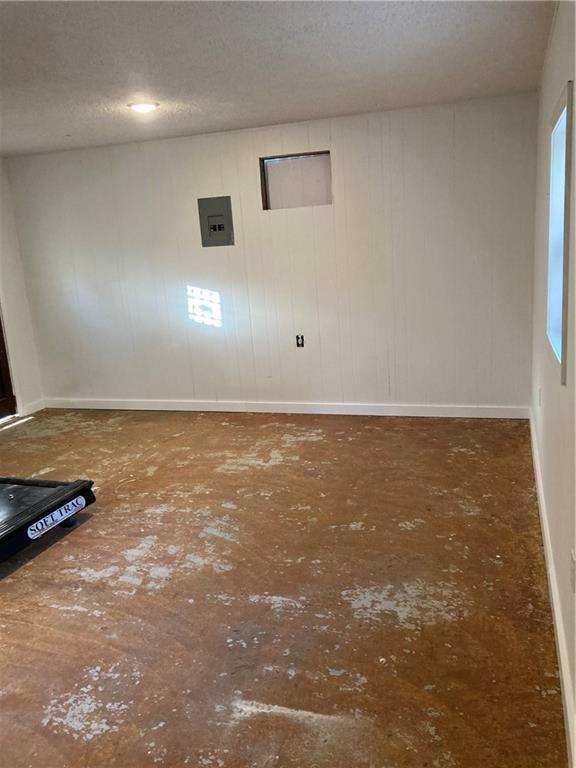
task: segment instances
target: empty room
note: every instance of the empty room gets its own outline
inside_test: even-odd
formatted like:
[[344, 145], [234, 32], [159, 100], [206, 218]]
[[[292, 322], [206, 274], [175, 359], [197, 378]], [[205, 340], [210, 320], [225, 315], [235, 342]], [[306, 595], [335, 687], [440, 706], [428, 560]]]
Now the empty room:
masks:
[[576, 538], [575, 159], [574, 145], [575, 3], [530, 1], [8, 2], [0, 2], [0, 766], [19, 768], [576, 768]]

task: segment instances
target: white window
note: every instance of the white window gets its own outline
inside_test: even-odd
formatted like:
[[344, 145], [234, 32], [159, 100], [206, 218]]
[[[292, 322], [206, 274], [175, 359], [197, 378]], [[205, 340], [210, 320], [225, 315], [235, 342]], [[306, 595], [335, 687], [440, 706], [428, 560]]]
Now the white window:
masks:
[[570, 149], [571, 131], [572, 83], [569, 83], [566, 94], [555, 113], [550, 141], [549, 212], [548, 225], [548, 268], [547, 291], [547, 334], [552, 348], [562, 367], [562, 384], [566, 383], [566, 367], [565, 363], [567, 340], [567, 286], [568, 242], [570, 203]]
[[332, 203], [332, 184], [330, 155], [329, 151], [260, 158], [260, 163], [263, 210], [325, 205]]

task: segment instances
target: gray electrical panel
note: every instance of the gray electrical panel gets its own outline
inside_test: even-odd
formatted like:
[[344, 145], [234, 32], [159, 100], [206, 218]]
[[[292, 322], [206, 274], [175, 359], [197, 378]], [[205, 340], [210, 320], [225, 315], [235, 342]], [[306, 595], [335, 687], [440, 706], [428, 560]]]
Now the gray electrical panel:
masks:
[[203, 247], [234, 245], [234, 238], [231, 201], [230, 195], [229, 196], [215, 197], [198, 199], [198, 205], [202, 243]]

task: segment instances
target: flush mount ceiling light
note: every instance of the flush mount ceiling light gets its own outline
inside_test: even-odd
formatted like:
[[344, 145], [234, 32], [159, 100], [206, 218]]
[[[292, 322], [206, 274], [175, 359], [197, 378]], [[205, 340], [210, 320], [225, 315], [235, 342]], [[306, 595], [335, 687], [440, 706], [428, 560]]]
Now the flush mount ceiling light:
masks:
[[144, 102], [140, 103], [131, 103], [127, 105], [132, 110], [139, 113], [147, 113], [152, 112], [159, 108], [159, 103], [153, 102]]

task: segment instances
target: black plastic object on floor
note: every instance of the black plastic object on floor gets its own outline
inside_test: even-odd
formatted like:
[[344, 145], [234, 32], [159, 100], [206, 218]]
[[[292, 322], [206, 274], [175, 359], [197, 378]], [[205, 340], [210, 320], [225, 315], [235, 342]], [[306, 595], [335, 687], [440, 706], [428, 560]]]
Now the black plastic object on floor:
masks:
[[96, 500], [92, 489], [93, 482], [89, 480], [81, 480], [65, 482], [7, 477], [0, 477], [0, 557], [5, 557], [42, 536], [59, 525], [70, 525], [75, 515]]

